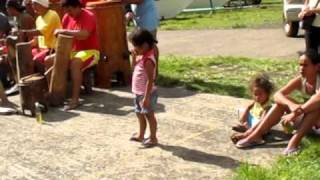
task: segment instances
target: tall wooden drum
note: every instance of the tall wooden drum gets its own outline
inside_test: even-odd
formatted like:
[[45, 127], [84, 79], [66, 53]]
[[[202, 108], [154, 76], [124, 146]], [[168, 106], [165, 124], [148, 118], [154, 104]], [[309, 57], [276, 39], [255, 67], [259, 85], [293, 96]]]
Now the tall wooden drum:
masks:
[[29, 75], [34, 73], [34, 62], [32, 59], [32, 42], [21, 42], [16, 44], [16, 54], [17, 64], [16, 62], [17, 68], [17, 76], [18, 80], [25, 76]]
[[101, 1], [99, 2], [88, 2], [86, 8], [90, 10], [95, 13], [97, 20], [97, 28], [99, 39], [100, 46], [101, 58], [97, 67], [97, 71], [96, 86], [103, 88], [107, 88], [111, 87], [111, 81], [113, 75], [117, 75], [121, 77], [117, 77], [126, 85], [130, 82], [131, 72], [130, 67], [128, 46], [127, 42], [126, 33], [126, 29], [124, 15], [124, 9], [123, 4], [119, 1]]
[[47, 82], [45, 77], [38, 74], [31, 74], [33, 75], [26, 76], [20, 79], [18, 86], [19, 86], [21, 108], [23, 114], [26, 114], [26, 110], [30, 111], [32, 116], [36, 115], [35, 114], [35, 103], [38, 102], [46, 107], [47, 107], [48, 103], [47, 99], [48, 95], [48, 87]]

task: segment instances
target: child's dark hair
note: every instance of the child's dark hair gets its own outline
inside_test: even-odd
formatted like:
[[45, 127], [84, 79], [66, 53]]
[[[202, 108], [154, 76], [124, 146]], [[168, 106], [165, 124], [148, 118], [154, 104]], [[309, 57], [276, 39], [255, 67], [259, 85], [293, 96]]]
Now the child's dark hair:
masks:
[[274, 85], [267, 74], [265, 73], [259, 73], [252, 77], [251, 82], [250, 80], [249, 88], [251, 92], [253, 88], [253, 87], [257, 87], [262, 89], [269, 95], [271, 95], [274, 90]]
[[311, 62], [311, 63], [315, 65], [320, 63], [320, 57], [318, 52], [312, 49], [309, 49], [304, 52], [299, 54], [301, 57], [301, 55], [305, 55]]
[[149, 31], [141, 28], [136, 28], [129, 36], [129, 41], [135, 46], [141, 46], [145, 43], [146, 43], [150, 46], [148, 47], [153, 47], [157, 42], [157, 41]]

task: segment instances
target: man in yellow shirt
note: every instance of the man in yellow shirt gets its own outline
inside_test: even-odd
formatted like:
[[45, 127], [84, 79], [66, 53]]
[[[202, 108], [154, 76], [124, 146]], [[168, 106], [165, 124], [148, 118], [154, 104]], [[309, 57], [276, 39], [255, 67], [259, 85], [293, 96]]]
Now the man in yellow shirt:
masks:
[[[22, 33], [26, 33], [27, 36], [33, 36], [31, 37], [37, 36], [37, 48], [33, 48], [32, 52], [33, 56], [33, 60], [37, 62], [44, 63], [45, 57], [54, 51], [55, 44], [56, 42], [56, 38], [54, 34], [54, 31], [61, 28], [61, 21], [59, 15], [54, 11], [49, 9], [49, 4], [48, 0], [32, 0], [32, 6], [36, 14], [38, 15], [35, 24], [36, 22], [36, 29], [28, 30], [22, 30]], [[36, 63], [36, 65], [39, 64], [39, 63]]]

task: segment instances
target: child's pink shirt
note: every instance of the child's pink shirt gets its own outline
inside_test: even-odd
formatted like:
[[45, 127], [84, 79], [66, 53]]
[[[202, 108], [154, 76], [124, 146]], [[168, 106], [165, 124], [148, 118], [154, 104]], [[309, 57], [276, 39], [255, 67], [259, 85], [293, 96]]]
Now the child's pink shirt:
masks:
[[[154, 65], [154, 75], [153, 79], [155, 80], [156, 74], [156, 61], [154, 51], [153, 49], [140, 56], [139, 55], [139, 59], [137, 59], [134, 69], [132, 77], [132, 92], [137, 95], [144, 95], [147, 87], [147, 81], [148, 79], [146, 71], [145, 66], [146, 61], [151, 60]], [[153, 82], [152, 93], [156, 88], [156, 87]]]

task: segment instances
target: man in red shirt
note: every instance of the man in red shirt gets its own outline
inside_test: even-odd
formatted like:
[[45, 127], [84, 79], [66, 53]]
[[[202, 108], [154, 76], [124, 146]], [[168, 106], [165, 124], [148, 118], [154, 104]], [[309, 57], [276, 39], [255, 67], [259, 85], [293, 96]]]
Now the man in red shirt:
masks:
[[70, 110], [76, 108], [79, 104], [80, 87], [82, 82], [82, 72], [86, 69], [98, 63], [100, 56], [98, 49], [99, 49], [98, 39], [96, 25], [96, 20], [95, 15], [91, 12], [85, 9], [81, 8], [82, 6], [80, 0], [62, 0], [62, 5], [66, 13], [62, 20], [62, 25], [63, 29], [59, 29], [55, 31], [55, 35], [62, 34], [72, 36], [74, 39], [73, 46], [73, 50], [71, 53], [71, 60], [70, 64], [71, 76], [73, 82], [72, 93], [72, 97], [71, 101], [65, 108], [65, 110]]

